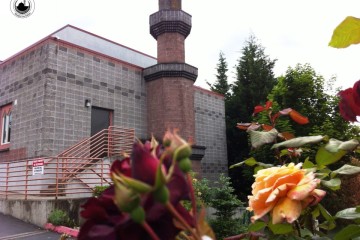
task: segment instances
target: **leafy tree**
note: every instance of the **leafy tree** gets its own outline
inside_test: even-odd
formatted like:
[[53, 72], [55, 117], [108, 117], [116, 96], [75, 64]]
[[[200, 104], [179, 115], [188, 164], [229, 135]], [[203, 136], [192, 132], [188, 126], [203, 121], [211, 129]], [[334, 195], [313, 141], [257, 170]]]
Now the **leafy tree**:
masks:
[[[236, 67], [236, 79], [234, 83], [231, 87], [231, 94], [225, 103], [226, 111], [227, 139], [229, 165], [242, 161], [248, 157], [249, 153], [248, 137], [246, 132], [240, 131], [236, 128], [236, 124], [240, 122], [250, 122], [252, 117], [253, 110], [255, 106], [266, 102], [268, 94], [276, 83], [273, 70], [276, 60], [272, 60], [265, 54], [265, 50], [260, 43], [257, 42], [254, 36], [250, 36], [242, 49], [242, 55], [238, 60]], [[233, 169], [229, 174], [231, 178], [237, 194], [245, 193], [241, 198], [246, 199], [246, 194], [250, 189], [252, 178], [243, 178], [241, 169]]]
[[282, 107], [290, 107], [300, 112], [309, 118], [310, 123], [305, 126], [300, 126], [296, 124], [292, 124], [291, 126], [297, 136], [305, 136], [309, 135], [316, 124], [324, 122], [330, 110], [328, 103], [327, 105], [328, 96], [324, 91], [324, 78], [316, 73], [314, 69], [308, 64], [303, 65], [298, 64], [293, 68], [289, 67], [285, 75], [280, 77], [277, 84], [272, 91], [269, 97], [272, 100], [276, 102]]
[[290, 122], [289, 126], [292, 130], [295, 136], [320, 135], [325, 135], [342, 140], [352, 138], [356, 132], [356, 128], [347, 122], [343, 121], [339, 113], [338, 106], [339, 98], [329, 92], [335, 79], [331, 79], [328, 83], [328, 89], [326, 89], [326, 83], [323, 77], [315, 72], [315, 70], [308, 64], [298, 64], [293, 68], [289, 67], [285, 75], [278, 78], [278, 82], [269, 95], [269, 99], [277, 103], [281, 108], [290, 107], [295, 109], [304, 115], [307, 116], [310, 122], [308, 124], [301, 126]]
[[219, 62], [218, 62], [216, 70], [217, 70], [216, 81], [214, 84], [212, 84], [208, 82], [207, 83], [212, 91], [222, 94], [226, 97], [224, 98], [228, 97], [230, 86], [228, 82], [228, 78], [227, 73], [228, 69], [228, 65], [227, 63], [223, 52], [220, 52], [219, 55]]

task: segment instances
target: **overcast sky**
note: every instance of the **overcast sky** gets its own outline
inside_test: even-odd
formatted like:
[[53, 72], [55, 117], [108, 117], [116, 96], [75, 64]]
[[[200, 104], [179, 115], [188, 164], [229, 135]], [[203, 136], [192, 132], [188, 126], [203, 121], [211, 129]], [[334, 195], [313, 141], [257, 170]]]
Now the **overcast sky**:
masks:
[[[335, 49], [328, 46], [334, 28], [347, 16], [360, 17], [360, 0], [344, 0], [340, 1], [330, 0], [222, 0], [183, 0], [182, 4], [183, 10], [192, 15], [192, 30], [185, 43], [186, 47], [186, 62], [198, 68], [199, 72], [198, 78], [195, 84], [207, 88], [205, 81], [214, 82], [218, 60], [219, 52], [223, 51], [227, 60], [229, 69], [229, 80], [234, 81], [234, 68], [245, 42], [252, 33], [265, 49], [265, 53], [272, 59], [278, 59], [274, 69], [276, 77], [284, 74], [289, 66], [293, 67], [298, 63], [310, 63], [317, 73], [328, 79], [332, 76], [337, 76], [336, 86], [351, 87], [355, 81], [360, 79], [360, 45], [353, 45], [346, 49]], [[149, 15], [158, 10], [158, 0], [104, 0], [100, 1], [70, 0], [57, 1], [53, 0], [35, 0], [35, 11], [30, 17], [23, 19], [15, 17], [10, 10], [10, 0], [0, 0], [0, 60], [4, 60], [35, 42], [64, 26], [70, 24], [137, 50], [156, 57], [156, 42], [149, 33]]]

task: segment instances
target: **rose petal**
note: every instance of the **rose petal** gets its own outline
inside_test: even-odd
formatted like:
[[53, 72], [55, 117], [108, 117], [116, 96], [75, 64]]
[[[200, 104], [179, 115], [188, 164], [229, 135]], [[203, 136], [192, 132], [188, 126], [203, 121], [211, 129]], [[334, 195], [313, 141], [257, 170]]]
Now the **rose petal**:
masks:
[[270, 203], [266, 203], [266, 201], [270, 194], [272, 190], [271, 188], [260, 190], [256, 196], [250, 196], [249, 199], [249, 209], [253, 210], [256, 219], [260, 218], [267, 213], [272, 209], [275, 203], [275, 202]]
[[116, 160], [112, 163], [110, 171], [113, 175], [113, 172], [115, 175], [118, 171], [119, 172], [123, 174], [128, 177], [131, 177], [131, 171], [130, 158], [126, 158], [122, 160]]
[[314, 179], [315, 179], [315, 174], [313, 172], [309, 172], [305, 177], [301, 179], [301, 181], [297, 184], [300, 185], [306, 184], [308, 183]]
[[294, 200], [302, 200], [308, 197], [311, 193], [317, 186], [318, 185], [318, 181], [319, 180], [315, 179], [306, 184], [300, 185], [297, 186], [288, 192], [287, 197]]
[[303, 206], [305, 207], [309, 205], [311, 206], [315, 205], [321, 201], [326, 194], [326, 191], [318, 189], [314, 189], [314, 191], [312, 191], [311, 195], [306, 198], [303, 202]]
[[289, 223], [291, 223], [295, 221], [300, 215], [302, 210], [302, 206], [300, 201], [292, 200], [286, 197], [282, 198], [281, 198], [274, 208], [272, 212], [272, 222], [273, 224], [277, 224], [283, 222], [283, 220], [285, 220]]
[[349, 88], [347, 89], [339, 92], [340, 99], [339, 106], [340, 113], [343, 117], [345, 120], [352, 121], [352, 122], [356, 121], [356, 116], [360, 116], [360, 106], [358, 106], [355, 102], [354, 96], [358, 93], [354, 94], [353, 88]]
[[292, 184], [296, 185], [302, 180], [304, 176], [304, 172], [299, 170], [297, 171], [278, 178], [273, 184], [273, 188], [276, 188], [281, 185], [286, 184]]
[[275, 201], [275, 200], [283, 197], [286, 196], [286, 195], [290, 189], [291, 189], [296, 185], [294, 184], [284, 184], [278, 187], [273, 191], [271, 193], [267, 199], [266, 202], [267, 204], [272, 202]]
[[353, 87], [353, 97], [354, 101], [357, 106], [360, 106], [360, 80], [359, 80], [356, 82], [355, 83]]
[[156, 157], [151, 154], [150, 149], [146, 148], [143, 144], [139, 143], [135, 143], [133, 147], [133, 151], [131, 157], [131, 164], [132, 176], [133, 178], [141, 181], [150, 185], [154, 185], [155, 181], [156, 173], [159, 162], [159, 161]]

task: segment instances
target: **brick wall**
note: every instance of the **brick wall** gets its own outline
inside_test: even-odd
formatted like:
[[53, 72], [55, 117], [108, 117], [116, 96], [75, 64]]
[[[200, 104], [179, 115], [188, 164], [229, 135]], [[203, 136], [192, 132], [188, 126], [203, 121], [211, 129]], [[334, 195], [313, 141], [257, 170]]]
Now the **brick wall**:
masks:
[[194, 116], [193, 105], [194, 101], [193, 92], [193, 81], [179, 77], [175, 77], [171, 78], [162, 78], [152, 81], [147, 82], [148, 108], [148, 116], [149, 134], [154, 134], [155, 137], [161, 139], [167, 129], [171, 129], [178, 128], [181, 136], [185, 139], [194, 138]]
[[195, 91], [195, 99], [194, 103], [195, 113], [195, 122], [196, 144], [201, 145], [206, 147], [204, 159], [201, 162], [202, 176], [210, 180], [217, 180], [220, 173], [223, 173], [227, 175], [228, 171], [226, 137], [225, 114], [225, 108], [223, 96], [198, 87], [194, 87]]
[[158, 35], [157, 42], [157, 50], [158, 62], [161, 63], [167, 62], [172, 63], [184, 63], [185, 61], [185, 45], [184, 47], [185, 38], [182, 34], [176, 33], [167, 33], [159, 36]]

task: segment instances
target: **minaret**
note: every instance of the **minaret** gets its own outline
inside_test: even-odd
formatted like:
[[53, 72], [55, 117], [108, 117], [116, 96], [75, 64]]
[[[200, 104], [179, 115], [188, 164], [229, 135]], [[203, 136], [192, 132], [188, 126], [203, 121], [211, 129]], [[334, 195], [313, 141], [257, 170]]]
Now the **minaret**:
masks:
[[157, 138], [162, 139], [164, 132], [168, 129], [178, 128], [181, 136], [185, 139], [191, 139], [195, 140], [194, 98], [194, 93], [193, 84], [197, 77], [197, 68], [185, 63], [185, 39], [189, 34], [191, 30], [191, 15], [181, 10], [181, 0], [159, 0], [159, 11], [150, 16], [150, 33], [157, 41], [157, 56], [158, 64], [145, 69], [144, 76], [146, 82], [147, 96], [148, 132]]

